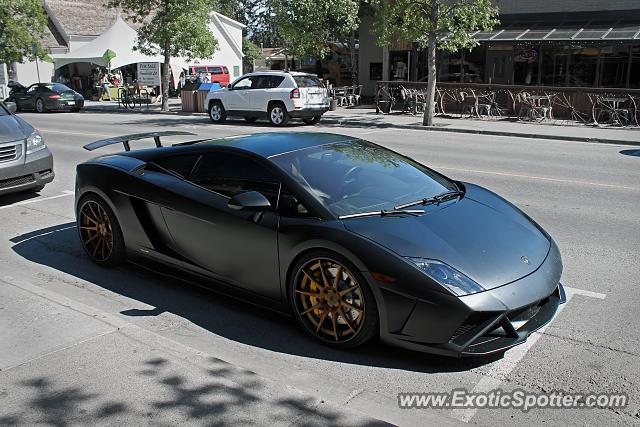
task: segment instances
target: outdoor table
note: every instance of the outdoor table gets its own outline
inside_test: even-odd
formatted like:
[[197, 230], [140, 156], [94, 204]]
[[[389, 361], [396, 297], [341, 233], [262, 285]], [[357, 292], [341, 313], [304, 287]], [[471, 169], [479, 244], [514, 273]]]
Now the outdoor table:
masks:
[[[533, 120], [537, 120], [542, 121], [548, 118], [551, 119], [551, 96], [547, 95], [528, 95], [525, 99], [530, 102], [530, 118]], [[538, 109], [542, 110], [542, 117], [536, 117], [536, 113], [538, 113]], [[542, 101], [547, 101], [549, 105], [542, 105]]]
[[[620, 103], [628, 102], [630, 98], [624, 97], [604, 97], [600, 98], [600, 102], [604, 105], [609, 114], [609, 118], [608, 123], [613, 124], [623, 124], [624, 126], [623, 119], [626, 124], [629, 120], [628, 113], [629, 115], [629, 110], [624, 108], [620, 108]], [[602, 111], [598, 118], [599, 120], [602, 113]], [[598, 120], [595, 120], [596, 124]]]

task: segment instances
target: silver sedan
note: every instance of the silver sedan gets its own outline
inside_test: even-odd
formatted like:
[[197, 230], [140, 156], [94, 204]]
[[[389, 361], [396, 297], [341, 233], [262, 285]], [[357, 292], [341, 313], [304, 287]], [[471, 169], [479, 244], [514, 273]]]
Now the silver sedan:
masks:
[[0, 194], [24, 191], [33, 191], [37, 192], [43, 189], [45, 185], [53, 180], [54, 176], [52, 154], [45, 144], [43, 138], [37, 130], [24, 120], [14, 114], [17, 105], [11, 103], [4, 104], [0, 101]]

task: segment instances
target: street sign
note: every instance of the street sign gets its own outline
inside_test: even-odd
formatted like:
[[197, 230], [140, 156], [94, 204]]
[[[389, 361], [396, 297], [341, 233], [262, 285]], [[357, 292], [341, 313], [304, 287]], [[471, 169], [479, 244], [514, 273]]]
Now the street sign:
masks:
[[153, 86], [160, 86], [160, 64], [157, 62], [149, 62], [145, 63], [137, 63], [137, 80], [140, 85]]

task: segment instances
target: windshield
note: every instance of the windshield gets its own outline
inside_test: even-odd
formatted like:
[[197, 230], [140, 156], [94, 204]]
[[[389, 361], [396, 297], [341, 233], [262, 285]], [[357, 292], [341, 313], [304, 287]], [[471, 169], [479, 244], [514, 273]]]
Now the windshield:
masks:
[[363, 140], [350, 140], [291, 152], [271, 157], [272, 161], [303, 186], [336, 216], [352, 215], [358, 213], [392, 209], [396, 206], [419, 199], [432, 197], [447, 191], [458, 190], [454, 183], [419, 164], [405, 157], [384, 148]]

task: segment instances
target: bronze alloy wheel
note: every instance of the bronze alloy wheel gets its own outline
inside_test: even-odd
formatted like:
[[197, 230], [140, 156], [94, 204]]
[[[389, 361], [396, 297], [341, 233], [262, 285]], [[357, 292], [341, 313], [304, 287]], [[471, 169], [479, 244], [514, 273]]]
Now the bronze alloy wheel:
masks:
[[308, 261], [299, 269], [295, 279], [294, 304], [300, 319], [306, 328], [317, 337], [323, 340], [338, 343], [346, 342], [357, 336], [365, 320], [365, 301], [363, 290], [354, 275], [342, 264], [332, 259], [326, 258], [315, 258]]
[[112, 225], [108, 215], [104, 208], [98, 202], [91, 200], [87, 200], [82, 206], [80, 210], [80, 233], [83, 244], [88, 254], [95, 260], [100, 262], [105, 261], [111, 256], [113, 250], [114, 240]]

